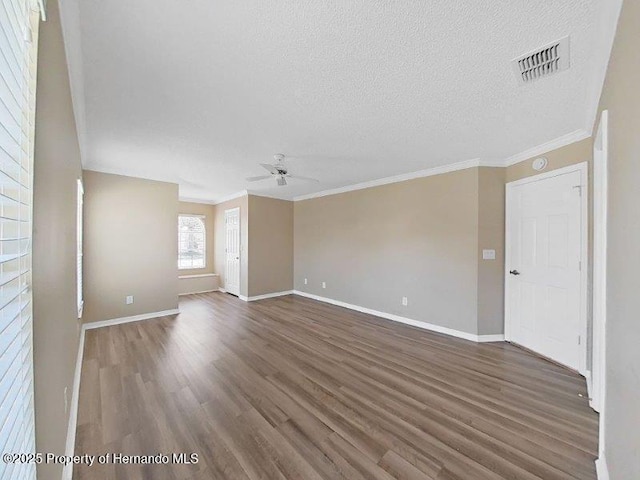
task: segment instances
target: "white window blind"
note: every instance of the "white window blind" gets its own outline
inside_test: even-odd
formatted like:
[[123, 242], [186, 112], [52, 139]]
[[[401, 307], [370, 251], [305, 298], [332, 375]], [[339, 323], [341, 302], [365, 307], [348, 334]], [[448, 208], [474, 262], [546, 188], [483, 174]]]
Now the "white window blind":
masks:
[[[0, 8], [0, 452], [30, 453], [35, 451], [33, 389], [31, 262], [33, 159], [35, 108], [35, 77], [37, 62], [37, 39], [38, 17], [28, 0], [2, 0]], [[34, 463], [0, 463], [0, 479], [35, 479], [36, 472]]]
[[178, 223], [178, 241], [179, 245], [178, 260], [178, 265], [179, 269], [188, 269], [205, 268], [206, 264], [206, 234], [205, 229], [204, 216], [194, 215], [180, 215]]
[[77, 183], [77, 261], [77, 298], [78, 318], [82, 318], [83, 300], [83, 200], [84, 192], [82, 180], [78, 178]]

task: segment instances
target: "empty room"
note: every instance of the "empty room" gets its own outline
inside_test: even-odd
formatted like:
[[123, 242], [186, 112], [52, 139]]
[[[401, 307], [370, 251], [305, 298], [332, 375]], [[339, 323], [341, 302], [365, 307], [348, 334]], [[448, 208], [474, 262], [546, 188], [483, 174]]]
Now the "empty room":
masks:
[[636, 0], [400, 1], [60, 0], [2, 0], [0, 15], [0, 480], [640, 480], [640, 3]]

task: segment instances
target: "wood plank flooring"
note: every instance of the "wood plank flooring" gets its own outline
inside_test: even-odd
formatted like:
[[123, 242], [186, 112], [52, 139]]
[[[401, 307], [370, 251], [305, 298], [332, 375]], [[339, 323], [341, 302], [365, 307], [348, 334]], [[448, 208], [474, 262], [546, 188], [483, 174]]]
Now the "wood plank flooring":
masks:
[[227, 294], [215, 293], [181, 297], [180, 315], [86, 331], [75, 454], [122, 453], [132, 455], [197, 453], [200, 461], [194, 465], [75, 465], [74, 480], [150, 479], [157, 480], [251, 479], [438, 480], [543, 480], [596, 479], [594, 461], [597, 450], [597, 416], [588, 406], [583, 378], [507, 343], [476, 344], [295, 296], [245, 303]]

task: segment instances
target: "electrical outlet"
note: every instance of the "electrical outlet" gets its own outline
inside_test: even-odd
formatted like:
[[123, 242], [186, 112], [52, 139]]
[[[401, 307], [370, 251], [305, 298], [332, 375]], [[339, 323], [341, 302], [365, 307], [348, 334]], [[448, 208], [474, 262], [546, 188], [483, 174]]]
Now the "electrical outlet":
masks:
[[483, 249], [482, 253], [483, 257], [483, 260], [495, 260], [496, 258], [496, 251], [493, 249]]
[[308, 283], [308, 279], [306, 278], [304, 278], [304, 284], [307, 285]]
[[134, 296], [132, 295], [128, 295], [130, 296], [126, 296], [126, 300], [125, 300], [127, 305], [133, 304], [134, 302]]
[[326, 289], [326, 282], [322, 282], [322, 288], [325, 289]]
[[65, 387], [64, 390], [64, 402], [65, 416], [68, 412], [68, 387]]
[[406, 297], [402, 297], [402, 304], [403, 306], [407, 306], [408, 304], [408, 298]]

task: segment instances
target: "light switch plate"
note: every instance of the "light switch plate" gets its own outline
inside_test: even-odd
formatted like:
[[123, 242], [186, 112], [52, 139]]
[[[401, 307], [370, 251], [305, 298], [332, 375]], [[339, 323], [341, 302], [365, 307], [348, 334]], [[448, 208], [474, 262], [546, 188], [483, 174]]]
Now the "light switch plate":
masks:
[[483, 259], [486, 260], [495, 260], [496, 258], [496, 251], [492, 249], [483, 249]]

